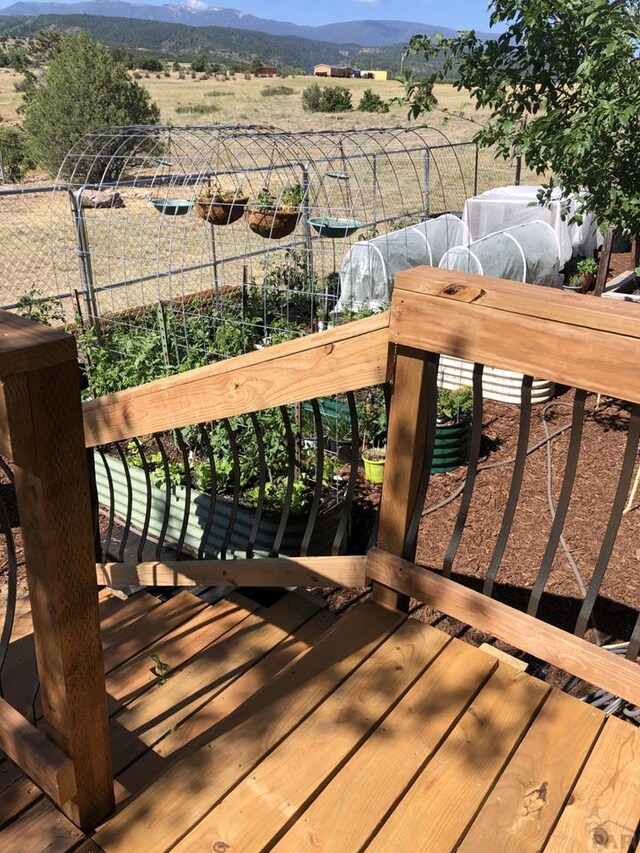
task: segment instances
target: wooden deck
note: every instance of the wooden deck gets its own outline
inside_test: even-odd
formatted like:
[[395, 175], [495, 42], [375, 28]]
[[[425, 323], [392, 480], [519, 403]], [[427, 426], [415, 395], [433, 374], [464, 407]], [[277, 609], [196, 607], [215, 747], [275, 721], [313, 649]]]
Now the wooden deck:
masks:
[[[370, 602], [358, 605], [338, 620], [324, 609], [322, 599], [291, 592], [270, 607], [261, 607], [236, 592], [211, 605], [184, 591], [164, 602], [143, 591], [124, 601], [104, 591], [100, 603], [118, 812], [88, 839], [9, 761], [0, 764], [0, 851], [194, 851], [346, 851], [560, 851], [627, 850], [640, 821], [640, 729], [625, 721], [609, 717], [463, 642]], [[33, 658], [28, 603], [23, 601], [10, 654], [4, 694], [23, 711], [29, 703]], [[152, 671], [154, 654], [172, 669], [162, 685]]]

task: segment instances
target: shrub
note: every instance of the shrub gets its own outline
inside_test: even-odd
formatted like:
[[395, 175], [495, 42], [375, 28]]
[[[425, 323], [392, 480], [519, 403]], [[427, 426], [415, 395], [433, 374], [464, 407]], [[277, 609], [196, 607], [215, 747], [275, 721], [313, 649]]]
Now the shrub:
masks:
[[219, 111], [219, 107], [214, 104], [187, 104], [185, 105], [180, 105], [175, 108], [175, 112], [178, 114], [197, 114], [201, 115], [210, 114]]
[[291, 87], [283, 85], [273, 86], [275, 85], [267, 85], [261, 90], [261, 94], [263, 97], [280, 96], [285, 96], [294, 94], [295, 90]]
[[[78, 140], [86, 134], [110, 126], [126, 126], [156, 124], [160, 116], [158, 108], [151, 100], [148, 92], [130, 78], [124, 66], [115, 61], [108, 50], [94, 41], [88, 34], [82, 32], [67, 36], [62, 40], [60, 52], [51, 61], [43, 83], [34, 86], [32, 92], [27, 92], [24, 104], [24, 124], [35, 158], [52, 176], [57, 173], [67, 154]], [[89, 181], [104, 177], [105, 162], [109, 161], [110, 153], [102, 148], [100, 158], [92, 158], [93, 164], [82, 178]], [[122, 149], [122, 140], [114, 139], [114, 149]]]
[[302, 106], [305, 111], [314, 112], [324, 112], [333, 113], [350, 111], [352, 108], [352, 99], [351, 92], [347, 88], [342, 86], [324, 87], [322, 88], [316, 83], [304, 89], [302, 95]]
[[376, 93], [375, 93], [370, 89], [366, 89], [363, 94], [358, 106], [359, 111], [375, 113], [385, 113], [389, 112], [389, 105]]
[[0, 151], [4, 180], [13, 183], [19, 182], [27, 171], [35, 166], [29, 151], [27, 140], [23, 131], [18, 128], [0, 128]]

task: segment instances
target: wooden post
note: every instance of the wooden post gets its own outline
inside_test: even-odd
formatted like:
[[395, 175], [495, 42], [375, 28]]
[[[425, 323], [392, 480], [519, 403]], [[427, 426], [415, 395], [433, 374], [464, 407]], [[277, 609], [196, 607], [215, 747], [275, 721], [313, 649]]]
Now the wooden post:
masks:
[[110, 741], [98, 607], [88, 473], [80, 396], [80, 383], [75, 342], [71, 336], [0, 312], [0, 450], [13, 458], [16, 492], [22, 531], [46, 736], [72, 759], [77, 783], [77, 795], [61, 807], [84, 831], [94, 827], [114, 810]]
[[637, 269], [640, 264], [640, 235], [634, 235], [632, 239], [631, 246], [631, 257], [632, 269]]
[[[424, 466], [427, 432], [427, 363], [430, 357], [429, 353], [398, 346], [395, 366], [394, 383], [390, 413], [385, 470], [377, 545], [382, 549], [411, 561], [415, 558], [415, 546], [407, 545], [407, 536]], [[373, 586], [373, 598], [386, 607], [408, 611], [409, 597], [376, 582]]]

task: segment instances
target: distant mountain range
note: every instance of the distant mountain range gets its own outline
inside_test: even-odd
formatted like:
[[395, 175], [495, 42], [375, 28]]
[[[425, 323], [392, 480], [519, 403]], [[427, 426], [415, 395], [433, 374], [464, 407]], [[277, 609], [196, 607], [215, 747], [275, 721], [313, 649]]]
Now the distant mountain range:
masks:
[[120, 0], [86, 0], [78, 3], [39, 2], [17, 2], [0, 10], [0, 16], [27, 17], [46, 15], [90, 15], [143, 20], [200, 27], [211, 26], [255, 31], [275, 36], [292, 36], [337, 44], [354, 44], [365, 48], [406, 44], [414, 34], [433, 35], [438, 32], [448, 36], [455, 35], [454, 30], [421, 23], [392, 20], [365, 20], [315, 26], [305, 26], [253, 16], [233, 9], [207, 6], [200, 0], [194, 0], [192, 5], [165, 4], [160, 6], [124, 2]]

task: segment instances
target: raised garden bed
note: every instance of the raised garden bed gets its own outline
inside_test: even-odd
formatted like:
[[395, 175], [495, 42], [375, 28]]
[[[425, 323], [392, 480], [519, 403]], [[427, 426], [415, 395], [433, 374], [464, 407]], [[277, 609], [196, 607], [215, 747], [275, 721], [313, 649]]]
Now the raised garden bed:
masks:
[[[113, 505], [114, 513], [125, 520], [131, 512], [131, 525], [138, 530], [143, 530], [148, 509], [149, 515], [148, 536], [157, 542], [161, 537], [167, 506], [167, 489], [147, 485], [144, 470], [127, 465], [132, 486], [129, 491], [124, 463], [118, 458], [105, 455], [111, 478], [113, 492], [110, 488], [103, 457], [95, 453], [96, 482], [99, 503], [107, 507]], [[210, 509], [211, 497], [191, 488], [190, 504], [186, 511], [187, 521], [183, 546], [185, 551], [197, 558]], [[342, 511], [342, 504], [334, 501], [320, 509], [310, 542], [309, 554], [316, 555], [330, 554]], [[210, 532], [203, 548], [205, 558], [215, 559], [221, 556], [221, 547], [225, 540], [233, 510], [231, 498], [217, 496]], [[162, 543], [169, 548], [178, 546], [184, 522], [186, 490], [185, 486], [175, 486], [170, 491], [166, 532]], [[257, 511], [239, 504], [226, 555], [228, 557], [244, 558]], [[265, 511], [261, 517], [255, 542], [253, 556], [266, 557], [271, 553], [281, 517]], [[308, 513], [299, 516], [291, 515], [287, 522], [280, 553], [293, 556], [299, 555], [308, 520]]]

